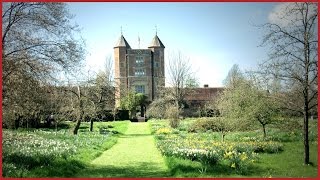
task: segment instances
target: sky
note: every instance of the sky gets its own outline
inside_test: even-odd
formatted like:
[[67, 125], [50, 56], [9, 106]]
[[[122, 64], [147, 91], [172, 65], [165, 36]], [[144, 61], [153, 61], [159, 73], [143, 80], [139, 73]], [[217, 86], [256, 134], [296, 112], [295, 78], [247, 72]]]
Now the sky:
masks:
[[[167, 65], [171, 55], [179, 52], [189, 59], [192, 69], [201, 86], [208, 83], [210, 87], [219, 87], [223, 86], [223, 81], [234, 64], [238, 64], [241, 70], [249, 70], [257, 68], [257, 64], [266, 59], [268, 50], [264, 47], [259, 47], [262, 41], [263, 35], [263, 31], [257, 27], [270, 21], [271, 14], [282, 4], [276, 3], [224, 3], [220, 2], [204, 3], [162, 3], [158, 2], [140, 3], [112, 3], [108, 2], [102, 3], [84, 3], [69, 3], [70, 13], [75, 15], [73, 20], [78, 24], [81, 29], [81, 34], [86, 43], [87, 54], [86, 57], [86, 69], [97, 72], [103, 69], [106, 57], [113, 59], [113, 48], [121, 34], [121, 27], [124, 36], [132, 48], [137, 49], [139, 48], [146, 49], [151, 42], [156, 33], [165, 46], [165, 64]], [[140, 47], [139, 44], [138, 37], [140, 37]]]

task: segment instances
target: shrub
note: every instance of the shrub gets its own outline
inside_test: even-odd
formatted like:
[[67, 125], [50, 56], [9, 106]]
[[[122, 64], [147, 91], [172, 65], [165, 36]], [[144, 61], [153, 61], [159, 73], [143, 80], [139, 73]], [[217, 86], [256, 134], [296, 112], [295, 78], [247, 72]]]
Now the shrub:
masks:
[[283, 131], [289, 132], [302, 129], [303, 125], [303, 119], [301, 118], [302, 119], [296, 118], [289, 118], [279, 117], [274, 120], [275, 122], [274, 121], [275, 126]]
[[148, 117], [157, 118], [161, 119], [165, 117], [166, 111], [166, 105], [167, 103], [165, 99], [163, 98], [158, 98], [154, 100], [149, 106], [147, 111], [147, 115]]
[[180, 117], [181, 110], [178, 106], [172, 105], [168, 105], [166, 109], [166, 118], [170, 119], [169, 120], [169, 123], [170, 127], [175, 128], [177, 128], [179, 126], [180, 122], [179, 115]]
[[215, 131], [217, 128], [216, 124], [214, 120], [205, 118], [205, 119], [203, 118], [201, 119], [199, 119], [193, 123], [191, 125], [188, 130], [188, 132], [207, 132], [209, 130]]

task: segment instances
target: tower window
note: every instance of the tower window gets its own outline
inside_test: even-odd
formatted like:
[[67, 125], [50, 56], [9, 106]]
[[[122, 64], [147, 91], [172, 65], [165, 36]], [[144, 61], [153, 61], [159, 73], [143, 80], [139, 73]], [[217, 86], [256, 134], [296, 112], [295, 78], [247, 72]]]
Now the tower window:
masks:
[[139, 66], [143, 65], [144, 64], [144, 60], [142, 56], [136, 56], [136, 65]]
[[136, 85], [135, 88], [136, 93], [141, 93], [145, 94], [145, 86], [143, 85]]
[[135, 76], [144, 76], [145, 74], [145, 70], [142, 68], [136, 68], [135, 71]]
[[159, 62], [155, 62], [154, 65], [154, 67], [157, 67], [155, 68], [159, 67]]

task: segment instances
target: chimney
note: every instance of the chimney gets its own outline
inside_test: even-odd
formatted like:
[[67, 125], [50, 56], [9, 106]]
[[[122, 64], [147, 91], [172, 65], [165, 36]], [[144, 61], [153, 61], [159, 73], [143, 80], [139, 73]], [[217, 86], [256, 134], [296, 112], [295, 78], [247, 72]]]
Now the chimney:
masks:
[[204, 84], [204, 88], [208, 88], [210, 86], [208, 84]]

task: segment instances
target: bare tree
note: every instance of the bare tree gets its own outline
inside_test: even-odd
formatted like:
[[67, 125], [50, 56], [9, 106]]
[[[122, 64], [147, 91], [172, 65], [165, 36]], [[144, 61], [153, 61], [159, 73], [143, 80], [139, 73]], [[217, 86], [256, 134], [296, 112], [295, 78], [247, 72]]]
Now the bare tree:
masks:
[[[308, 126], [310, 111], [317, 106], [318, 85], [317, 82], [318, 67], [317, 63], [318, 55], [318, 31], [317, 27], [318, 11], [318, 7], [317, 3], [310, 3], [306, 2], [302, 3], [287, 3], [282, 5], [282, 12], [274, 13], [273, 22], [264, 25], [263, 27], [266, 32], [262, 44], [270, 47], [269, 59], [261, 64], [262, 73], [267, 77], [271, 78], [275, 77], [280, 80], [280, 84], [286, 86], [284, 92], [280, 94], [280, 100], [286, 105], [287, 109], [300, 113], [304, 118], [304, 163], [309, 165], [309, 147]], [[294, 101], [291, 101], [286, 94], [295, 95]]]
[[[105, 110], [113, 110], [115, 105], [114, 90], [115, 88], [111, 85], [109, 73], [101, 71], [96, 76], [96, 77], [91, 80], [88, 81], [88, 86], [85, 91], [87, 91], [86, 96], [91, 103], [92, 111], [92, 116], [96, 119], [102, 118], [102, 114], [103, 114]], [[91, 123], [90, 128], [91, 132], [93, 128], [93, 118], [91, 118]]]
[[58, 68], [65, 70], [76, 65], [82, 60], [83, 54], [82, 42], [74, 38], [73, 34], [78, 31], [76, 25], [71, 25], [70, 20], [72, 17], [68, 12], [66, 4], [62, 3], [22, 3], [3, 3], [2, 22], [2, 45], [3, 49], [2, 54], [3, 66], [3, 81], [4, 81], [22, 65], [22, 64], [26, 66], [26, 71], [28, 71], [38, 78], [51, 73]]
[[[36, 87], [42, 88], [51, 82], [56, 79], [57, 72], [68, 71], [74, 67], [78, 66], [81, 62], [83, 58], [83, 42], [74, 38], [78, 31], [76, 25], [71, 25], [70, 21], [72, 17], [69, 13], [66, 4], [62, 3], [38, 3], [12, 2], [12, 3], [2, 3], [2, 64], [3, 70], [2, 74], [3, 86], [3, 106], [7, 113], [15, 114], [14, 109], [8, 107], [15, 104], [15, 109], [23, 109], [23, 106], [35, 102], [38, 96], [33, 93]], [[32, 107], [44, 107], [44, 102]], [[26, 97], [30, 98], [23, 103], [22, 101]], [[40, 94], [45, 97], [46, 93]], [[37, 86], [32, 85], [37, 84]]]
[[193, 74], [190, 62], [189, 63], [189, 58], [184, 56], [179, 52], [176, 54], [171, 54], [171, 56], [169, 56], [169, 62], [167, 67], [168, 71], [169, 81], [168, 80], [171, 89], [167, 92], [169, 96], [173, 99], [176, 105], [176, 106], [181, 107], [184, 102], [184, 98], [187, 92], [185, 88], [187, 84], [187, 80], [194, 76], [193, 75]]
[[230, 69], [226, 78], [223, 82], [225, 86], [231, 88], [235, 88], [238, 84], [240, 82], [244, 80], [244, 75], [241, 71], [238, 64], [234, 64], [231, 69]]
[[93, 71], [91, 74], [89, 69], [87, 77], [83, 82], [78, 81], [77, 84], [78, 91], [74, 91], [71, 87], [69, 90], [77, 97], [79, 104], [77, 113], [79, 118], [77, 119], [77, 123], [74, 130], [74, 134], [76, 134], [78, 128], [79, 128], [78, 124], [80, 124], [82, 120], [83, 116], [90, 117], [90, 131], [93, 131], [93, 121], [98, 119], [103, 118], [103, 114], [108, 110], [114, 110], [115, 104], [115, 89], [113, 86], [112, 58], [108, 57], [105, 62], [105, 66], [104, 70], [97, 73]]

